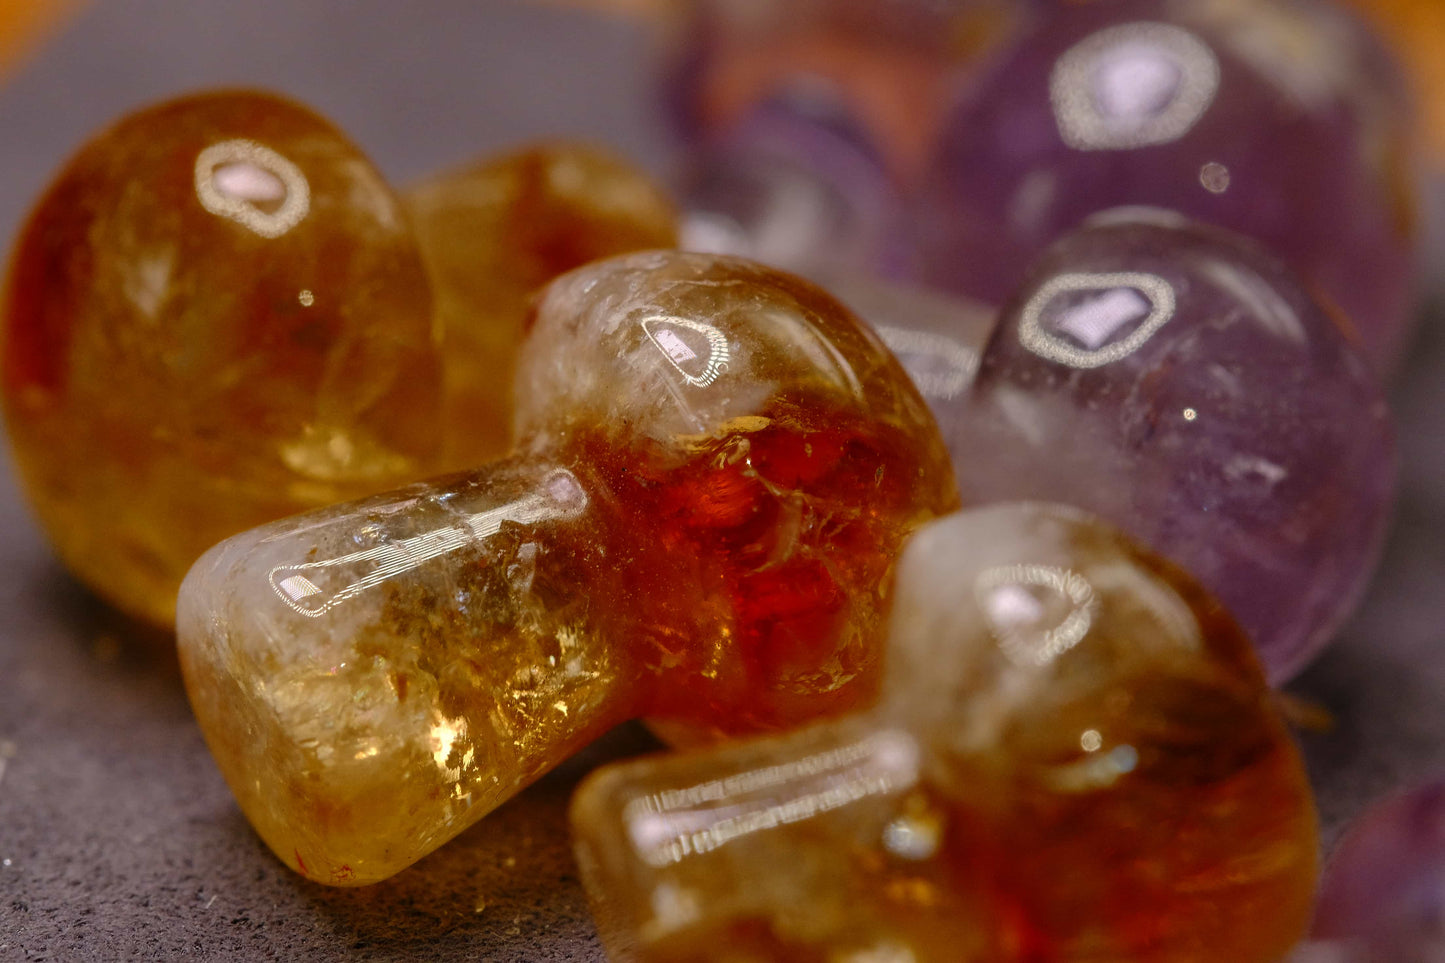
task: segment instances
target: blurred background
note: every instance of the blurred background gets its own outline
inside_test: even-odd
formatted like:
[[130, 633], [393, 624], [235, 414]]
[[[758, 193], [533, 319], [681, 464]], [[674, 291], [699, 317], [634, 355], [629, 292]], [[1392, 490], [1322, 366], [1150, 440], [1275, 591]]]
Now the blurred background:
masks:
[[[385, 884], [359, 891], [336, 891], [306, 883], [277, 863], [250, 831], [205, 750], [185, 701], [167, 639], [142, 637], [75, 585], [54, 560], [25, 508], [4, 452], [0, 457], [0, 959], [214, 958], [592, 960], [602, 958], [572, 865], [563, 817], [569, 790], [590, 764], [655, 745], [637, 728], [620, 731], [428, 859]], [[0, 242], [7, 251], [23, 216], [59, 165], [95, 130], [139, 105], [201, 87], [239, 85], [271, 88], [311, 105], [343, 128], [396, 184], [536, 138], [564, 135], [608, 145], [660, 177], [671, 177], [677, 161], [658, 91], [661, 43], [677, 5], [661, 0], [559, 3], [447, 0], [404, 6], [391, 0], [215, 2], [109, 0], [93, 3], [0, 0]], [[1442, 316], [1445, 137], [1445, 5], [1435, 0], [1358, 0], [1394, 38], [1414, 74], [1431, 144], [1429, 292], [1416, 342], [1392, 391], [1404, 458], [1394, 533], [1366, 604], [1335, 646], [1289, 690], [1327, 709], [1334, 728], [1303, 735], [1330, 845], [1350, 818], [1380, 793], [1445, 771], [1445, 443], [1445, 320]]]

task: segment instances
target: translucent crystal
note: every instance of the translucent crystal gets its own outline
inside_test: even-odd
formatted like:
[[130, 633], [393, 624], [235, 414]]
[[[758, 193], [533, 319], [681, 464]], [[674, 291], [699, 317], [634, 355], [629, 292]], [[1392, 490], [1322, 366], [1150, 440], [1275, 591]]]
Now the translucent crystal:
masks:
[[638, 250], [676, 246], [675, 214], [668, 199], [644, 174], [604, 151], [584, 145], [561, 142], [530, 147], [432, 178], [408, 190], [403, 198], [432, 278], [442, 344], [446, 401], [444, 411], [445, 467], [471, 469], [503, 455], [510, 442], [513, 371], [533, 293], [554, 277], [591, 261]]
[[1445, 785], [1436, 782], [1401, 793], [1373, 805], [1350, 829], [1326, 868], [1312, 938], [1314, 955], [1302, 954], [1299, 961], [1336, 959], [1353, 963], [1430, 963], [1445, 949]]
[[978, 370], [981, 353], [998, 319], [998, 312], [985, 305], [919, 287], [884, 281], [864, 275], [822, 275], [823, 286], [870, 324], [901, 363], [931, 409], [946, 443], [951, 445], [957, 472], [965, 471], [970, 454], [957, 443], [964, 433], [971, 387]]
[[914, 272], [906, 195], [933, 153], [947, 107], [981, 49], [999, 40], [1012, 16], [1010, 5], [992, 0], [969, 0], [944, 4], [914, 0], [773, 0], [744, 4], [709, 0], [694, 4], [681, 45], [680, 67], [668, 78], [667, 94], [687, 149], [680, 193], [687, 210], [682, 239], [687, 248], [741, 254], [801, 272], [844, 267], [905, 278]]
[[428, 282], [400, 205], [377, 171], [337, 129], [301, 106], [266, 94], [228, 92], [189, 97], [131, 114], [81, 148], [53, 182], [21, 231], [3, 298], [3, 398], [17, 465], [32, 503], [66, 566], [107, 599], [135, 616], [169, 624], [179, 583], [188, 566], [215, 540], [272, 518], [397, 484], [434, 457], [440, 381]]
[[222, 542], [197, 563], [182, 589], [178, 621], [181, 661], [193, 706], [213, 753], [246, 814], [278, 857], [312, 878], [340, 885], [375, 881], [396, 872], [465, 828], [589, 739], [624, 719], [645, 715], [678, 741], [780, 729], [863, 706], [875, 696], [888, 577], [904, 535], [957, 502], [946, 452], [923, 402], [880, 341], [820, 289], [786, 275], [734, 259], [656, 252], [600, 262], [564, 276], [545, 290], [522, 352], [517, 375], [517, 455], [480, 471], [277, 522]]
[[1329, 5], [1311, 0], [1121, 0], [1105, 3], [1054, 3], [953, 109], [917, 209], [924, 280], [993, 304], [1008, 298], [1042, 248], [1095, 212], [1125, 204], [1168, 208], [1255, 237], [1322, 289], [1355, 325], [1371, 357], [1382, 370], [1399, 358], [1413, 314], [1416, 185], [1410, 119], [1397, 70], [1368, 31]]
[[1118, 211], [1060, 241], [1046, 252], [993, 331], [971, 393], [950, 420], [949, 441], [966, 503], [1030, 497], [1068, 503], [1097, 513], [1187, 569], [1227, 605], [1256, 643], [1271, 680], [1286, 681], [1326, 644], [1356, 603], [1376, 560], [1392, 500], [1396, 464], [1388, 407], [1368, 363], [1347, 342], [1332, 318], [1282, 263], [1243, 239], [1167, 215]]
[[1307, 778], [1242, 631], [1187, 576], [1100, 523], [1068, 509], [1028, 503], [985, 508], [938, 521], [912, 538], [898, 567], [883, 702], [869, 715], [744, 744], [608, 767], [579, 789], [572, 812], [580, 865], [613, 960], [946, 961], [1084, 960], [1137, 961], [1277, 961], [1308, 924], [1315, 877], [1316, 826]]

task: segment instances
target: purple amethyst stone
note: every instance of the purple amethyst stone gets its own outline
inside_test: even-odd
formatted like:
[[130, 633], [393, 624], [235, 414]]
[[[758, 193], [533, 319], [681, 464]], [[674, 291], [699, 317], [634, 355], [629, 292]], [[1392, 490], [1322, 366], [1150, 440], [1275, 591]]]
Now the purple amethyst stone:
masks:
[[1379, 43], [1356, 21], [1318, 0], [1101, 0], [1054, 5], [989, 69], [947, 120], [934, 167], [921, 194], [918, 210], [923, 281], [994, 304], [1009, 296], [1041, 249], [1096, 211], [1126, 205], [1160, 206], [1255, 237], [1313, 282], [1352, 320], [1372, 360], [1384, 371], [1399, 357], [1413, 312], [1415, 185], [1409, 116], [1401, 81]]
[[1381, 543], [1393, 491], [1396, 459], [1388, 408], [1370, 366], [1285, 266], [1253, 242], [1215, 228], [1192, 225], [1173, 214], [1133, 210], [1107, 214], [1048, 249], [995, 327], [950, 443], [965, 503], [1026, 499], [1066, 502], [1101, 515], [1186, 568], [1223, 601], [1252, 636], [1272, 682], [1288, 680], [1328, 641], [1361, 594]]
[[1371, 808], [1350, 830], [1326, 868], [1311, 941], [1343, 951], [1335, 959], [1390, 961], [1394, 963], [1445, 959], [1445, 784], [1435, 783], [1389, 798]]

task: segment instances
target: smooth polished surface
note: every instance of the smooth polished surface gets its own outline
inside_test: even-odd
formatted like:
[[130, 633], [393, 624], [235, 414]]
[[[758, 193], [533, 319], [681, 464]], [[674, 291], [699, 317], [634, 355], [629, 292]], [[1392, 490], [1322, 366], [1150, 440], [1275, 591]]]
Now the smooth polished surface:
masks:
[[440, 360], [433, 341], [430, 287], [398, 200], [367, 159], [328, 122], [295, 103], [260, 93], [215, 93], [174, 101], [131, 114], [90, 141], [61, 171], [33, 212], [14, 249], [0, 313], [5, 415], [16, 458], [32, 502], [67, 567], [120, 609], [159, 625], [170, 625], [181, 577], [202, 551], [220, 539], [272, 518], [398, 484], [432, 467], [438, 443]]
[[404, 192], [404, 201], [433, 282], [445, 380], [443, 468], [450, 470], [472, 469], [504, 455], [511, 440], [513, 374], [532, 295], [551, 279], [591, 261], [639, 250], [676, 247], [675, 213], [670, 201], [645, 174], [617, 156], [586, 144], [556, 141], [531, 146], [432, 177]]
[[[246, 823], [199, 736], [176, 675], [162, 656], [138, 656], [112, 615], [68, 579], [29, 516], [6, 453], [0, 451], [0, 607], [0, 741], [9, 743], [0, 799], [0, 959], [40, 956], [79, 962], [234, 955], [322, 961], [395, 960], [600, 963], [603, 958], [571, 860], [564, 816], [568, 796], [585, 763], [639, 751], [644, 738], [617, 739], [547, 777], [427, 859], [376, 887], [338, 889], [310, 883], [277, 862]], [[366, 147], [394, 184], [540, 137], [562, 134], [598, 139], [651, 166], [665, 162], [668, 141], [650, 113], [648, 39], [638, 25], [522, 3], [445, 0], [404, 9], [390, 0], [355, 0], [342, 11], [325, 3], [262, 0], [242, 5], [131, 0], [94, 6], [0, 91], [0, 231], [7, 239], [60, 163], [99, 125], [137, 105], [199, 87], [242, 82], [286, 89], [332, 117]], [[1438, 547], [1445, 524], [1445, 326], [1432, 314], [1392, 396], [1401, 428], [1404, 471], [1400, 518], [1363, 610], [1291, 691], [1324, 704], [1337, 718], [1333, 733], [1304, 736], [1329, 842], [1369, 799], [1445, 769], [1445, 669], [1438, 609], [1445, 559]], [[550, 57], [547, 71], [536, 69], [539, 49]]]
[[678, 191], [687, 215], [682, 242], [689, 248], [740, 254], [796, 271], [858, 270], [905, 278], [917, 271], [910, 243], [908, 194], [934, 154], [944, 118], [960, 84], [987, 49], [999, 43], [1017, 16], [1012, 4], [983, 0], [944, 4], [905, 0], [878, 3], [853, 0], [775, 0], [746, 4], [707, 0], [692, 5], [675, 52], [677, 63], [663, 90], [687, 151]]
[[1256, 237], [1326, 292], [1353, 322], [1375, 363], [1384, 371], [1398, 361], [1414, 316], [1415, 177], [1408, 120], [1396, 73], [1377, 42], [1323, 4], [1305, 0], [1114, 0], [1094, 3], [1049, 4], [1035, 27], [994, 64], [950, 117], [933, 172], [916, 209], [926, 281], [995, 304], [1010, 296], [1031, 261], [1047, 244], [1094, 212], [1119, 205], [1146, 204], [1167, 208]]
[[1118, 211], [1059, 241], [1040, 260], [994, 330], [949, 441], [966, 504], [1021, 498], [1054, 500], [1094, 511], [1190, 571], [1231, 609], [1256, 644], [1272, 681], [1287, 681], [1329, 642], [1352, 611], [1372, 572], [1394, 498], [1395, 438], [1386, 401], [1370, 366], [1286, 266], [1249, 241], [1169, 215]]
[[1435, 782], [1377, 802], [1351, 827], [1327, 867], [1312, 937], [1322, 947], [1336, 948], [1351, 963], [1375, 960], [1399, 963], [1430, 963], [1445, 949], [1445, 785]]
[[[967, 418], [969, 391], [978, 371], [980, 356], [998, 320], [999, 311], [981, 304], [910, 285], [888, 282], [858, 274], [821, 275], [821, 284], [873, 327], [899, 360], [930, 407], [947, 444], [958, 438]], [[963, 471], [970, 459], [967, 451], [952, 444], [956, 474]]]
[[1099, 959], [1177, 963], [1223, 959], [1274, 963], [1308, 925], [1316, 875], [1316, 817], [1303, 765], [1274, 705], [1248, 640], [1223, 610], [1185, 575], [1083, 513], [1036, 503], [967, 511], [924, 528], [910, 541], [899, 564], [883, 700], [872, 715], [773, 739], [602, 770], [581, 789], [572, 807], [580, 864], [612, 959], [671, 961], [909, 960], [919, 962]]
[[747, 261], [671, 252], [648, 252], [588, 265], [555, 281], [543, 294], [517, 369], [517, 455], [480, 471], [286, 519], [231, 538], [201, 557], [181, 589], [177, 626], [181, 664], [201, 728], [245, 813], [278, 856], [308, 878], [344, 886], [383, 880], [439, 846], [603, 732], [632, 717], [653, 716], [676, 741], [781, 729], [866, 706], [876, 694], [887, 582], [901, 541], [917, 525], [957, 504], [952, 472], [932, 418], [895, 360], [869, 331], [816, 286]]

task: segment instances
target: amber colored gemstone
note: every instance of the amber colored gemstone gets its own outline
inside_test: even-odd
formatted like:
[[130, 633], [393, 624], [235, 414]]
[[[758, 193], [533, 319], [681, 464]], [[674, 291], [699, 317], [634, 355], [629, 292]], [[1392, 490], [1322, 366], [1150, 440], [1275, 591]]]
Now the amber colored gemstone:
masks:
[[675, 214], [668, 198], [641, 172], [603, 150], [576, 144], [560, 143], [530, 147], [430, 179], [405, 192], [404, 199], [432, 280], [442, 339], [446, 399], [444, 419], [446, 467], [474, 468], [503, 455], [511, 439], [512, 375], [532, 294], [550, 280], [585, 263], [638, 250], [676, 246]]
[[18, 466], [28, 493], [61, 558], [79, 577], [120, 608], [160, 624], [171, 621], [177, 587], [188, 566], [216, 540], [272, 518], [395, 484], [432, 459], [440, 399], [428, 280], [398, 201], [367, 159], [333, 126], [299, 105], [261, 93], [225, 92], [185, 98], [131, 114], [83, 147], [45, 193], [19, 237], [0, 312], [3, 341], [3, 398]]
[[863, 706], [875, 697], [890, 572], [905, 534], [958, 502], [948, 457], [925, 405], [883, 343], [820, 288], [740, 259], [651, 251], [597, 263], [565, 275], [544, 290], [518, 364], [517, 455], [477, 471], [276, 522], [229, 539], [199, 560], [182, 589], [177, 623], [181, 661], [193, 706], [216, 759], [247, 816], [280, 858], [309, 877], [341, 886], [372, 882], [395, 873], [467, 827], [603, 730], [636, 715], [660, 720], [672, 738], [691, 740], [780, 729]]
[[954, 963], [1276, 961], [1299, 939], [1309, 919], [1317, 871], [1316, 821], [1307, 777], [1243, 632], [1187, 575], [1102, 523], [1071, 509], [1024, 502], [969, 511], [924, 527], [908, 544], [899, 563], [882, 699], [872, 713], [780, 736], [609, 767], [582, 787], [572, 805], [579, 861], [613, 961], [894, 961]]

